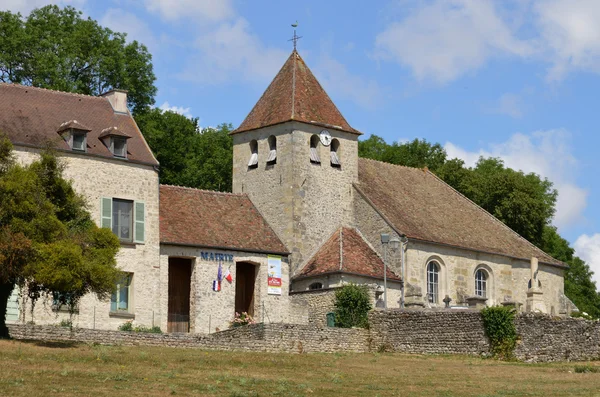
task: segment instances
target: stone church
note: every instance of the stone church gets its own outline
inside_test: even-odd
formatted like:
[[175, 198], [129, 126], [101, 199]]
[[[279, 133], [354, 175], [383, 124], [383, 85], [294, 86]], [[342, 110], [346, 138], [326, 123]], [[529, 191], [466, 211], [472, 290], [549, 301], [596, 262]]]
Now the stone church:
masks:
[[[233, 133], [233, 194], [159, 184], [158, 164], [127, 108], [127, 93], [117, 89], [96, 97], [0, 83], [0, 131], [12, 140], [18, 160], [25, 164], [34, 160], [47, 141], [55, 145], [66, 165], [65, 174], [88, 200], [92, 215], [99, 225], [113, 229], [123, 244], [116, 260], [123, 273], [109, 302], [102, 302], [88, 295], [79, 304], [73, 320], [78, 327], [115, 329], [126, 321], [145, 326], [159, 326], [163, 331], [207, 333], [226, 329], [236, 312], [248, 312], [259, 321], [322, 324], [332, 307], [334, 289], [346, 283], [368, 284], [376, 308], [460, 308], [502, 304], [566, 316], [571, 304], [564, 295], [564, 273], [566, 265], [544, 253], [427, 170], [404, 167], [358, 158], [358, 138], [363, 134], [350, 126], [295, 49], [241, 125]], [[25, 294], [15, 291], [9, 302], [8, 320], [55, 324], [69, 315], [48, 296], [31, 314]]]

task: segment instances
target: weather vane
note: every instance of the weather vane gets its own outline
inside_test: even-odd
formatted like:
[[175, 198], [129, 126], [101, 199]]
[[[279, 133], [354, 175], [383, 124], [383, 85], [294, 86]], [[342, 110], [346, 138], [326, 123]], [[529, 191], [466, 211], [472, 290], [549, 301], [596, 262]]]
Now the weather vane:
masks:
[[293, 42], [294, 50], [295, 52], [297, 45], [297, 41], [303, 37], [301, 36], [297, 36], [296, 31], [297, 26], [298, 28], [298, 23], [297, 21], [291, 25], [294, 29], [294, 34], [292, 39], [288, 40]]

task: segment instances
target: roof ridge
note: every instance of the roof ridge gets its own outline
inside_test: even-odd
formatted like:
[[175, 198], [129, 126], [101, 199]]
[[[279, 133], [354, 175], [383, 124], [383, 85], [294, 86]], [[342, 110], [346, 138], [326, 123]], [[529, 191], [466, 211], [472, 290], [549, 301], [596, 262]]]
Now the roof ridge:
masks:
[[247, 193], [242, 193], [224, 192], [212, 190], [203, 189], [195, 188], [185, 186], [175, 185], [165, 184], [161, 184], [158, 186], [163, 187], [164, 187], [190, 190], [199, 192], [220, 195], [232, 196], [245, 197], [249, 197]]
[[555, 260], [558, 262], [563, 263], [538, 247], [522, 236], [507, 225], [501, 221], [492, 214], [477, 204], [466, 196], [444, 181], [436, 175], [431, 171], [427, 169], [426, 173], [431, 175], [437, 180], [443, 184], [447, 188], [448, 188], [453, 192], [467, 201], [478, 210], [482, 212], [493, 220], [525, 242], [530, 246], [536, 250], [538, 250], [550, 258]]
[[359, 157], [360, 160], [365, 160], [384, 164], [390, 166], [414, 170], [425, 171], [427, 167], [422, 168], [416, 167], [407, 166], [398, 164], [395, 164], [387, 162], [381, 160], [373, 159], [365, 157]]
[[30, 86], [16, 83], [12, 83], [0, 82], [0, 85], [17, 87], [15, 88], [31, 89], [48, 92], [55, 94], [67, 95], [77, 97], [91, 98], [103, 100], [106, 100], [106, 98], [100, 96], [84, 94], [71, 92], [52, 89], [34, 86]]

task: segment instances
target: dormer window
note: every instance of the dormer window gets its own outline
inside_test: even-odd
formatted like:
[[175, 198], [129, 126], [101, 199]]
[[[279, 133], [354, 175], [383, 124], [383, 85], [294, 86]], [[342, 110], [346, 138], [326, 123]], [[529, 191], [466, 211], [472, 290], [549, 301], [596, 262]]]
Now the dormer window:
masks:
[[127, 139], [131, 138], [129, 135], [120, 130], [116, 127], [110, 127], [103, 130], [102, 131], [99, 137], [113, 155], [114, 157], [127, 159]]
[[57, 131], [63, 138], [68, 145], [70, 149], [74, 151], [85, 152], [87, 151], [87, 133], [91, 130], [76, 120], [70, 120], [60, 125]]

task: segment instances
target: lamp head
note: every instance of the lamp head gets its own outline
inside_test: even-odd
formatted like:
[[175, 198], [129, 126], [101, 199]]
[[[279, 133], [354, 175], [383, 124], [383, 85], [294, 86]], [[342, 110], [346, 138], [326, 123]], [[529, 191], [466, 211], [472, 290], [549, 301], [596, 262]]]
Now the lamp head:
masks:
[[386, 244], [389, 243], [390, 239], [390, 238], [389, 234], [383, 233], [381, 235], [381, 240], [382, 244]]

